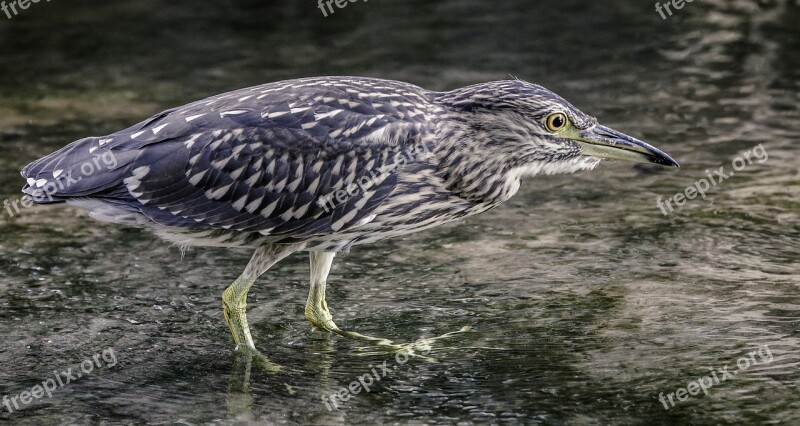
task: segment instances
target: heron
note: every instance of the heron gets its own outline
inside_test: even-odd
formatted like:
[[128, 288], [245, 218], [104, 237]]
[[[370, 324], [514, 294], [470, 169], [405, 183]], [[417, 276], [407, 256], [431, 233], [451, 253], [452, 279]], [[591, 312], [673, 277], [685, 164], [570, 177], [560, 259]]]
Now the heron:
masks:
[[94, 219], [145, 228], [179, 247], [204, 246], [254, 249], [253, 255], [242, 273], [222, 293], [223, 315], [238, 351], [259, 357], [246, 317], [247, 293], [260, 276], [295, 251], [310, 252], [310, 286], [304, 316], [317, 329], [351, 337], [364, 336], [337, 326], [326, 303], [326, 282], [335, 256], [357, 246], [428, 229], [490, 210], [511, 198], [519, 189], [523, 178], [594, 169], [604, 158], [679, 167], [677, 161], [656, 147], [603, 125], [545, 87], [514, 78], [471, 85], [448, 91], [431, 91], [409, 83], [374, 78], [329, 76], [280, 81], [224, 93], [161, 112], [129, 128], [108, 135], [83, 138], [25, 166], [21, 173], [27, 182], [23, 189], [27, 201], [39, 204], [64, 203], [86, 209]]

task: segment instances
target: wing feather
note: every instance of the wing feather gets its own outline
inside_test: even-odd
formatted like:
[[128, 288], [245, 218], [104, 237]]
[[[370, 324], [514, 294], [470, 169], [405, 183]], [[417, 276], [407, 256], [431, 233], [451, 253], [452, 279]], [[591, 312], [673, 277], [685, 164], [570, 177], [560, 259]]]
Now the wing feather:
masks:
[[[53, 174], [57, 169], [74, 170], [100, 149], [110, 152], [119, 160], [119, 164], [57, 194], [59, 198], [88, 197], [116, 203], [128, 210], [137, 210], [154, 222], [167, 226], [207, 229], [228, 229], [297, 238], [344, 230], [365, 218], [390, 195], [397, 182], [396, 177], [380, 172], [388, 168], [396, 155], [421, 142], [432, 129], [431, 111], [427, 110], [428, 91], [404, 83], [354, 78], [316, 78], [274, 83], [227, 93], [165, 111], [127, 129], [108, 136], [80, 140], [28, 166], [22, 171], [29, 183]], [[30, 194], [37, 186], [29, 184], [24, 190]]]

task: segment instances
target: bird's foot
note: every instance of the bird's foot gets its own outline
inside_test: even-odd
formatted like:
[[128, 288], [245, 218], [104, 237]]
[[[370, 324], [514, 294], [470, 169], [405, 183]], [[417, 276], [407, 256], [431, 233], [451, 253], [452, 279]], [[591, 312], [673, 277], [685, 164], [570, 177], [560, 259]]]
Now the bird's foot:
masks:
[[263, 354], [258, 350], [251, 346], [237, 346], [236, 350], [244, 360], [245, 363], [249, 365], [251, 364], [256, 366], [262, 370], [271, 373], [275, 373], [281, 371], [283, 367], [271, 361]]
[[426, 338], [410, 343], [397, 343], [389, 339], [371, 336], [339, 328], [330, 317], [324, 318], [315, 317], [309, 318], [314, 328], [336, 334], [348, 338], [368, 343], [369, 346], [357, 349], [361, 355], [372, 355], [383, 352], [402, 353], [411, 358], [419, 358], [428, 361], [435, 362], [435, 360], [427, 355], [431, 352], [433, 344], [437, 342], [471, 330], [471, 326], [465, 326], [458, 330], [430, 338]]
[[324, 298], [324, 292], [319, 288], [312, 287], [305, 309], [305, 316], [315, 329], [336, 334], [344, 337], [369, 343], [370, 347], [359, 349], [362, 354], [374, 354], [376, 348], [382, 352], [403, 353], [409, 357], [417, 357], [432, 361], [433, 359], [426, 356], [431, 350], [431, 343], [471, 330], [469, 326], [463, 327], [457, 331], [430, 338], [422, 339], [416, 342], [402, 344], [396, 343], [389, 339], [371, 336], [352, 331], [340, 329], [333, 320]]
[[359, 333], [351, 331], [343, 330], [337, 326], [328, 310], [323, 308], [312, 309], [307, 305], [306, 312], [306, 317], [315, 329], [332, 333], [345, 337], [357, 340], [366, 341], [374, 345], [391, 348], [402, 349], [400, 346], [388, 339], [369, 336]]
[[244, 302], [232, 303], [224, 294], [223, 299], [223, 316], [231, 331], [235, 344], [235, 350], [240, 353], [247, 365], [253, 364], [265, 371], [270, 372], [275, 372], [280, 371], [281, 367], [272, 362], [255, 347], [249, 328], [246, 315], [246, 305]]
[[[379, 351], [375, 351], [375, 346], [362, 348], [359, 351], [361, 355], [374, 355], [383, 350], [387, 349], [394, 353], [403, 354], [407, 357], [421, 359], [430, 362], [438, 362], [428, 355], [433, 351], [433, 345], [442, 340], [464, 333], [471, 331], [471, 326], [465, 326], [458, 330], [429, 338], [425, 338], [409, 343], [395, 343], [386, 339], [381, 339], [389, 344], [377, 344]], [[352, 333], [357, 335], [364, 336], [357, 333]]]

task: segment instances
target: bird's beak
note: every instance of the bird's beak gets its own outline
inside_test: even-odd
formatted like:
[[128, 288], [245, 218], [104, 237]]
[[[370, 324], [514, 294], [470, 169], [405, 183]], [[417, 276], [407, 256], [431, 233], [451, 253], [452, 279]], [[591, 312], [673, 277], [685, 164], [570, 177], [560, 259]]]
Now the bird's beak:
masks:
[[674, 159], [664, 152], [642, 141], [617, 131], [601, 125], [597, 125], [581, 132], [572, 140], [579, 145], [582, 155], [601, 158], [616, 159], [638, 162], [646, 162], [678, 167], [680, 166]]

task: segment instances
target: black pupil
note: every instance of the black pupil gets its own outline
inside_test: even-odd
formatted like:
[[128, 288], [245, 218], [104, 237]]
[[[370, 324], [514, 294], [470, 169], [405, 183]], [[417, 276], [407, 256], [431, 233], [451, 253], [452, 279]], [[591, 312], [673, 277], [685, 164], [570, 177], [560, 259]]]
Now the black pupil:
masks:
[[562, 116], [558, 115], [559, 116], [554, 117], [552, 121], [552, 124], [554, 128], [559, 128], [563, 126], [564, 122], [564, 120]]

